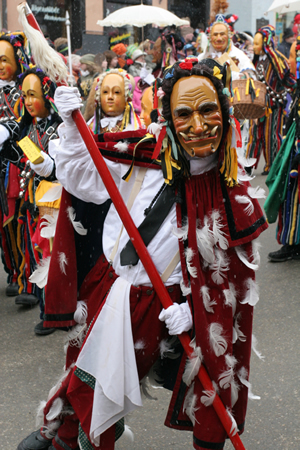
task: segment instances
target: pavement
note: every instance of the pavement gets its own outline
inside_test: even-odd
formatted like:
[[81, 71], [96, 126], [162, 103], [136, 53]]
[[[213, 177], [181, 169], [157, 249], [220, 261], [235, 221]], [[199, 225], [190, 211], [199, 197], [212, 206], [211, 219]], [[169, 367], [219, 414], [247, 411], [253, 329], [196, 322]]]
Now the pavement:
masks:
[[[268, 263], [267, 253], [280, 248], [275, 239], [276, 224], [272, 224], [261, 236], [261, 265], [257, 275], [260, 292], [260, 300], [255, 308], [253, 333], [257, 338], [259, 350], [264, 357], [263, 361], [254, 354], [252, 356], [250, 380], [254, 394], [262, 398], [258, 400], [249, 400], [245, 431], [241, 438], [247, 450], [300, 450], [300, 434], [299, 430], [300, 418], [300, 305], [299, 286], [300, 261], [289, 261], [282, 263]], [[39, 337], [34, 334], [33, 328], [39, 321], [39, 311], [38, 306], [31, 309], [14, 305], [14, 298], [5, 297], [6, 277], [1, 266], [0, 274], [0, 450], [16, 450], [19, 442], [31, 432], [38, 428], [36, 421], [36, 412], [41, 401], [47, 399], [48, 392], [61, 375], [64, 363], [64, 350], [65, 332], [57, 331], [50, 336]], [[192, 434], [189, 432], [170, 430], [163, 425], [171, 393], [161, 389], [150, 388], [150, 394], [158, 400], [144, 400], [144, 407], [129, 416], [126, 421], [134, 435], [134, 443], [124, 437], [116, 444], [116, 450], [192, 449]], [[265, 177], [261, 176], [262, 167], [258, 168], [253, 185], [264, 187]], [[233, 449], [232, 443], [226, 442], [226, 450]]]

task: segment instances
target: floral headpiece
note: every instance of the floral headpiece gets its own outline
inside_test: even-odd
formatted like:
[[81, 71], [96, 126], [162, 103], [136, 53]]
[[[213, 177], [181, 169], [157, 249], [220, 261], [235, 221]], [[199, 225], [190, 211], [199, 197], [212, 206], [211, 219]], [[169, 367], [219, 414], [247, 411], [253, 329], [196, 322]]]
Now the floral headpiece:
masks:
[[17, 32], [13, 33], [9, 33], [2, 36], [5, 37], [9, 38], [10, 43], [13, 47], [19, 64], [21, 69], [21, 73], [23, 73], [28, 69], [30, 68], [30, 59], [28, 55], [27, 55], [25, 51], [25, 47], [27, 42], [27, 40], [24, 33], [20, 32]]

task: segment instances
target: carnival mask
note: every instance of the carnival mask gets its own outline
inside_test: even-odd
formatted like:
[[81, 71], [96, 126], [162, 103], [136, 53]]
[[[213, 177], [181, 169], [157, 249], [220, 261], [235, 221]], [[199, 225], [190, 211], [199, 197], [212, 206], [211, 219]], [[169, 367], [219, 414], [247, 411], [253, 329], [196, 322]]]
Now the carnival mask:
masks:
[[103, 112], [106, 116], [115, 117], [123, 113], [126, 106], [124, 81], [121, 75], [115, 74], [108, 74], [103, 80], [101, 87], [101, 108]]
[[144, 90], [141, 101], [141, 110], [140, 119], [143, 124], [147, 127], [150, 125], [151, 121], [150, 114], [153, 109], [153, 91], [152, 86]]
[[6, 41], [2, 40], [1, 42], [0, 40], [0, 79], [2, 80], [11, 81], [15, 79], [16, 79], [17, 67], [17, 63], [16, 63], [14, 50], [12, 45]]
[[221, 23], [217, 23], [212, 27], [211, 32], [211, 43], [215, 50], [215, 51], [224, 53], [226, 50], [228, 43], [228, 30], [226, 25]]
[[41, 82], [38, 76], [34, 74], [30, 74], [23, 79], [22, 88], [22, 98], [23, 96], [25, 106], [29, 114], [33, 117], [45, 118], [50, 114], [49, 110], [46, 108], [41, 85]]
[[256, 33], [254, 37], [253, 46], [253, 50], [255, 55], [260, 55], [264, 53], [263, 50], [263, 37], [261, 33]]
[[189, 77], [184, 77], [178, 80], [174, 85], [170, 100], [173, 124], [179, 141], [184, 150], [192, 157], [205, 157], [215, 152], [220, 144], [223, 130], [223, 124], [221, 108], [218, 96], [216, 89], [211, 81], [205, 77], [193, 75]]

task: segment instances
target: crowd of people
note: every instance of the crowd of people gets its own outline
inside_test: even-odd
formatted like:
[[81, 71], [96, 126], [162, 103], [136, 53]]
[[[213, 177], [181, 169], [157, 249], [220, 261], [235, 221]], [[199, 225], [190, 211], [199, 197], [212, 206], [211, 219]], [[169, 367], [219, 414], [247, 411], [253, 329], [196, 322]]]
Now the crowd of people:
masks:
[[[62, 37], [46, 44], [61, 57], [68, 85], [58, 86], [30, 51], [30, 42], [23, 31], [2, 33], [0, 37], [0, 165], [0, 229], [2, 262], [7, 275], [6, 296], [15, 297], [15, 304], [31, 308], [39, 303], [40, 319], [33, 331], [38, 335], [47, 335], [61, 328], [69, 333], [64, 373], [42, 406], [43, 426], [19, 443], [18, 450], [111, 449], [125, 430], [124, 416], [142, 405], [140, 389], [148, 375], [152, 382], [173, 391], [166, 422], [170, 428], [193, 431], [193, 446], [197, 449], [222, 449], [228, 436], [214, 408], [216, 395], [221, 398], [236, 433], [243, 433], [250, 385], [249, 380], [253, 309], [259, 298], [255, 277], [259, 262], [257, 238], [268, 226], [258, 202], [265, 192], [249, 184], [262, 152], [265, 160], [263, 175], [270, 190], [265, 209], [269, 224], [278, 220], [277, 239], [282, 247], [268, 256], [274, 262], [300, 258], [299, 188], [298, 173], [300, 146], [299, 95], [298, 80], [300, 45], [297, 14], [293, 28], [285, 30], [283, 42], [277, 47], [274, 27], [266, 25], [254, 34], [234, 30], [238, 16], [218, 14], [207, 29], [200, 23], [196, 30], [190, 27], [156, 29], [155, 39], [128, 46], [121, 42], [101, 53], [68, 56], [68, 41]], [[114, 204], [73, 118], [76, 110], [81, 111], [112, 178], [113, 186], [125, 204], [164, 285], [172, 306], [161, 306], [162, 294], [143, 258], [143, 252], [119, 216], [118, 204]], [[260, 95], [254, 83], [266, 84], [265, 111], [263, 117], [238, 119], [234, 116], [232, 83], [237, 80], [250, 80], [254, 97]], [[212, 380], [212, 390], [205, 390], [197, 374], [202, 363]], [[188, 332], [193, 351], [189, 361], [177, 336]]]

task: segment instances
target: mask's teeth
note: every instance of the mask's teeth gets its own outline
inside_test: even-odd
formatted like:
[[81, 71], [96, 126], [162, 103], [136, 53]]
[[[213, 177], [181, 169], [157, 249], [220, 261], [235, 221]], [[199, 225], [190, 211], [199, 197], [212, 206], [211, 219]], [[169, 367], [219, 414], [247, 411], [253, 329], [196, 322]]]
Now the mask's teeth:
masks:
[[215, 136], [216, 132], [217, 132], [218, 126], [216, 126], [211, 130], [211, 134], [210, 132], [211, 136]]
[[186, 140], [189, 140], [188, 136], [184, 133], [182, 132], [178, 133]]

